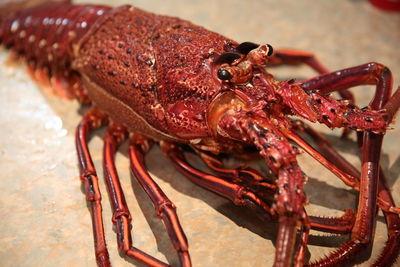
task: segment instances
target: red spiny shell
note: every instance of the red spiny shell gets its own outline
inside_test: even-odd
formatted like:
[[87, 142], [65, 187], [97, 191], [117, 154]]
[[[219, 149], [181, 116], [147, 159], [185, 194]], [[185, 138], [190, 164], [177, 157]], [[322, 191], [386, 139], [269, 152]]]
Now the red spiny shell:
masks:
[[[100, 87], [107, 91], [111, 95], [128, 105], [151, 125], [169, 135], [184, 139], [208, 136], [209, 134], [206, 123], [205, 112], [213, 96], [221, 90], [221, 84], [212, 72], [211, 63], [216, 56], [231, 49], [238, 44], [229, 39], [186, 21], [176, 18], [149, 13], [136, 8], [126, 6], [113, 11], [112, 15], [98, 27], [97, 31], [92, 34], [83, 42], [73, 66], [77, 69]], [[118, 114], [109, 114], [117, 120]]]

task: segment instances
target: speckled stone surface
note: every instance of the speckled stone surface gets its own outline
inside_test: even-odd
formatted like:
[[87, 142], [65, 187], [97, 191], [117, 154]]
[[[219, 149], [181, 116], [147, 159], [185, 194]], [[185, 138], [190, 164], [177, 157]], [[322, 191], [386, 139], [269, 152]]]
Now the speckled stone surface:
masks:
[[[1, 172], [0, 197], [0, 266], [95, 266], [90, 215], [81, 189], [74, 146], [74, 130], [81, 117], [78, 104], [58, 99], [46, 93], [30, 80], [22, 64], [11, 66], [0, 63], [0, 168]], [[131, 3], [150, 11], [181, 17], [239, 41], [250, 41], [270, 44], [275, 47], [288, 47], [312, 51], [332, 70], [374, 61], [387, 65], [393, 71], [396, 87], [400, 81], [400, 54], [398, 50], [400, 41], [400, 15], [385, 13], [370, 6], [367, 1], [254, 0], [152, 1], [137, 0]], [[174, 170], [158, 148], [154, 148], [145, 160], [155, 179], [178, 208], [178, 214], [188, 238], [194, 266], [272, 266], [276, 224], [264, 224], [245, 210], [234, 206], [230, 202], [192, 184]], [[131, 180], [125, 144], [117, 156], [117, 165], [133, 219], [133, 235], [134, 245], [157, 257], [176, 266], [177, 260], [163, 225], [154, 215], [154, 210], [149, 200], [136, 182]], [[302, 155], [299, 159], [304, 170], [310, 177], [306, 189], [311, 203], [307, 208], [310, 214], [338, 216], [343, 209], [355, 206], [356, 195], [308, 156]], [[386, 172], [395, 200], [400, 204], [400, 157], [399, 146], [400, 128], [397, 124], [386, 136], [383, 150], [382, 165]], [[118, 255], [115, 233], [112, 229], [110, 208], [105, 188], [102, 181], [103, 202], [105, 229], [111, 260], [114, 266], [129, 266], [133, 264]], [[313, 260], [326, 254], [347, 238], [343, 237], [330, 238], [318, 237], [319, 233], [312, 231], [309, 248]], [[324, 127], [319, 127], [350, 161], [359, 166], [354, 140], [342, 140], [338, 138], [340, 131], [332, 132]], [[303, 78], [313, 76], [313, 72], [306, 68], [283, 68], [273, 71], [281, 78]], [[386, 239], [386, 231], [383, 216], [379, 213], [372, 259], [376, 256]], [[93, 159], [101, 175], [102, 131], [95, 135], [90, 143]], [[359, 87], [354, 90], [359, 104], [365, 106], [373, 94], [373, 87]], [[126, 4], [130, 1], [113, 0], [113, 5]], [[7, 55], [6, 50], [2, 50], [0, 56], [3, 63]], [[89, 2], [107, 4], [106, 0]]]

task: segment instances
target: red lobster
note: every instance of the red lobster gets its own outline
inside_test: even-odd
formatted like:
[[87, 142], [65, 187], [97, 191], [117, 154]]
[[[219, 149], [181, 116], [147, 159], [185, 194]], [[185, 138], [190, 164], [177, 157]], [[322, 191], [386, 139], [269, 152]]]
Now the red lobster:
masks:
[[[380, 153], [383, 136], [400, 105], [400, 89], [392, 95], [392, 76], [389, 69], [378, 63], [369, 63], [331, 73], [310, 54], [285, 50], [274, 51], [270, 45], [260, 45], [248, 42], [239, 44], [234, 41], [178, 18], [155, 15], [130, 6], [114, 8], [91, 5], [73, 5], [64, 2], [44, 4], [17, 10], [12, 6], [4, 7], [0, 19], [0, 34], [1, 42], [27, 61], [34, 76], [40, 80], [50, 79], [58, 94], [93, 106], [83, 118], [76, 131], [76, 142], [81, 176], [92, 217], [96, 258], [99, 266], [110, 266], [104, 235], [98, 179], [88, 148], [88, 135], [97, 127], [109, 125], [104, 141], [104, 171], [111, 202], [119, 250], [126, 255], [150, 266], [166, 266], [166, 264], [132, 246], [130, 231], [131, 218], [114, 163], [114, 156], [119, 145], [129, 137], [130, 141], [129, 154], [133, 173], [154, 204], [158, 216], [162, 219], [183, 266], [191, 266], [187, 241], [173, 204], [151, 177], [145, 167], [143, 158], [154, 142], [158, 143], [177, 169], [195, 183], [252, 210], [263, 220], [277, 220], [279, 224], [276, 246], [275, 266], [304, 266], [310, 228], [333, 233], [351, 233], [351, 238], [329, 256], [307, 266], [335, 266], [353, 260], [358, 253], [367, 249], [373, 238], [377, 207], [384, 212], [388, 230], [388, 241], [374, 266], [388, 266], [393, 264], [399, 255], [400, 241], [400, 219], [379, 164]], [[323, 218], [307, 215], [305, 209], [306, 199], [303, 189], [306, 177], [297, 163], [296, 157], [302, 148], [350, 187], [360, 192], [357, 213], [349, 210], [340, 218]], [[362, 156], [362, 168], [361, 172], [341, 157], [325, 138], [302, 121], [295, 120], [289, 115], [324, 124], [331, 128], [340, 127], [357, 130]], [[264, 66], [305, 63], [319, 72], [320, 76], [299, 82], [292, 80], [276, 81]], [[219, 157], [225, 153], [239, 157], [260, 156], [272, 172], [268, 177], [251, 168], [228, 169]], [[346, 89], [361, 84], [376, 84], [376, 93], [368, 107], [361, 109], [352, 104], [352, 96]], [[198, 155], [216, 175], [208, 174], [190, 165], [182, 153], [188, 150]], [[299, 136], [299, 132], [309, 135], [319, 147], [320, 153]], [[344, 100], [335, 100], [328, 93], [338, 91]]]

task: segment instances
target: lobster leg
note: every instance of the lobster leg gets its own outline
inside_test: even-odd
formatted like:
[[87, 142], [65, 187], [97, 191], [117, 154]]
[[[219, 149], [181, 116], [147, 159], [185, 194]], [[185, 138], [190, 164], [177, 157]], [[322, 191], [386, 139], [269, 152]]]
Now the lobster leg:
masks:
[[[325, 154], [329, 155], [329, 159], [316, 150], [297, 134], [289, 130], [287, 133], [288, 138], [295, 142], [303, 149], [324, 166], [344, 182], [345, 184], [358, 191], [360, 190], [360, 183], [359, 179], [360, 175], [358, 171], [342, 157], [337, 152], [332, 149], [328, 141], [322, 136], [317, 132], [313, 130], [308, 126], [305, 126], [308, 127], [300, 131], [305, 131], [316, 141], [318, 146], [325, 152]], [[380, 208], [384, 211], [400, 214], [400, 208], [396, 207], [378, 195], [378, 203]], [[342, 165], [347, 165], [347, 170]], [[303, 124], [300, 128], [304, 128]], [[295, 127], [298, 128], [299, 124]]]
[[224, 168], [223, 164], [218, 158], [203, 151], [195, 150], [196, 154], [198, 154], [203, 161], [207, 166], [221, 177], [228, 178], [231, 182], [238, 183], [244, 183], [248, 187], [257, 187], [252, 189], [258, 192], [257, 188], [259, 187], [261, 188], [269, 194], [275, 192], [276, 190], [275, 180], [271, 178], [266, 177], [262, 175], [256, 170], [252, 168], [248, 167], [239, 167], [234, 169]]
[[306, 255], [307, 247], [309, 236], [309, 234], [311, 227], [310, 221], [308, 216], [306, 216], [303, 223], [301, 228], [299, 246], [298, 244], [297, 250], [294, 257], [294, 266], [296, 267], [300, 267], [304, 266], [304, 263]]
[[[192, 167], [185, 159], [182, 152], [177, 149], [175, 145], [164, 143], [163, 145], [163, 149], [170, 158], [177, 169], [180, 172], [192, 181], [197, 184], [220, 195], [229, 199], [237, 205], [246, 206], [253, 210], [259, 216], [264, 220], [270, 220], [270, 215], [275, 217], [275, 212], [271, 209], [255, 194], [251, 192], [245, 187], [223, 179], [203, 172]], [[279, 253], [275, 260], [275, 266], [289, 266], [292, 261], [291, 254], [288, 254], [292, 251], [295, 242], [296, 226], [297, 222], [296, 218], [284, 217], [284, 220], [280, 220], [280, 231], [278, 232], [277, 243], [277, 254]], [[299, 249], [298, 255], [296, 258], [296, 262], [303, 262], [305, 249]], [[304, 237], [301, 246], [306, 246], [308, 235], [307, 231]], [[283, 253], [284, 257], [280, 257], [281, 253]], [[284, 242], [279, 242], [279, 240], [284, 240]], [[289, 246], [286, 245], [287, 242]]]
[[[326, 218], [313, 216], [309, 217], [306, 216], [303, 225], [300, 242], [298, 248], [294, 261], [296, 266], [303, 266], [310, 227], [322, 231], [338, 234], [345, 234], [351, 232], [355, 218], [353, 210], [346, 210], [344, 216], [337, 218]], [[250, 186], [259, 183], [264, 183], [266, 179], [260, 174], [257, 171], [250, 168], [224, 169], [221, 162], [213, 156], [197, 150], [195, 150], [209, 167], [225, 178], [228, 178], [230, 183], [231, 182], [238, 185], [243, 177]], [[171, 146], [169, 148], [165, 149], [179, 171], [190, 179], [197, 177], [201, 179], [202, 176], [207, 177], [212, 176], [190, 166], [182, 156], [182, 151], [179, 152], [175, 145]], [[174, 150], [174, 155], [170, 154], [170, 149]], [[271, 191], [271, 188], [266, 187], [266, 191]], [[257, 190], [256, 195], [261, 194]], [[214, 177], [214, 179], [219, 179], [221, 178]], [[275, 187], [274, 185], [268, 185]]]
[[400, 106], [400, 95], [399, 88], [391, 98], [392, 82], [392, 74], [388, 68], [378, 63], [374, 62], [321, 75], [315, 78], [312, 78], [302, 82], [301, 87], [307, 91], [318, 90], [322, 94], [327, 94], [335, 91], [339, 92], [347, 88], [362, 85], [376, 85], [376, 89], [374, 97], [370, 104], [373, 109], [377, 110], [385, 108], [388, 116], [387, 121], [390, 122]]
[[132, 238], [130, 233], [131, 225], [131, 215], [129, 211], [114, 162], [115, 158], [115, 154], [119, 145], [126, 139], [127, 135], [126, 129], [122, 126], [113, 124], [108, 127], [107, 133], [104, 138], [103, 166], [107, 189], [110, 197], [113, 214], [112, 221], [115, 226], [117, 234], [118, 249], [124, 254], [135, 259], [140, 262], [150, 266], [164, 267], [168, 265], [140, 250], [132, 246]]
[[305, 178], [301, 170], [296, 161], [295, 157], [297, 153], [286, 140], [275, 131], [273, 124], [269, 122], [266, 118], [238, 119], [238, 125], [248, 139], [253, 141], [254, 144], [258, 149], [272, 171], [278, 175], [277, 185], [279, 189], [275, 195], [276, 201], [272, 208], [279, 214], [279, 226], [276, 245], [275, 260], [274, 267], [283, 266], [290, 266], [293, 261], [293, 254], [296, 236], [297, 226], [300, 220], [304, 226], [307, 217], [304, 211], [305, 197], [303, 189]]
[[298, 149], [292, 146], [275, 124], [260, 112], [248, 112], [244, 110], [233, 114], [228, 112], [222, 115], [218, 123], [219, 130], [232, 138], [249, 142], [255, 146], [272, 172], [278, 176], [276, 183], [278, 190], [274, 196], [275, 202], [272, 206], [272, 210], [276, 212], [279, 216], [279, 226], [276, 246], [275, 261], [275, 266], [290, 266], [293, 262], [293, 253], [298, 223], [305, 223], [306, 215], [304, 211], [304, 207], [306, 200], [303, 188], [305, 177], [297, 163], [296, 157], [299, 153]]
[[[388, 233], [388, 239], [378, 259], [375, 261], [374, 266], [390, 266], [394, 264], [399, 257], [400, 245], [400, 220], [399, 215], [389, 212], [383, 211], [387, 225]], [[379, 196], [383, 199], [388, 203], [393, 206], [395, 205], [384, 175], [382, 170], [380, 170], [380, 187]]]
[[[182, 152], [177, 149], [175, 145], [163, 143], [163, 149], [170, 158], [177, 169], [192, 181], [197, 184], [229, 199], [237, 205], [243, 205], [248, 207], [254, 211], [264, 220], [270, 220], [268, 213], [272, 216], [276, 215], [274, 211], [269, 208], [266, 204], [263, 204], [261, 199], [251, 192], [245, 187], [229, 181], [229, 182], [196, 169], [189, 164], [184, 157]], [[295, 242], [296, 226], [297, 222], [296, 218], [286, 216], [282, 216], [283, 220], [280, 219], [280, 229], [277, 240], [277, 253], [284, 253], [283, 257], [279, 255], [276, 257], [274, 266], [289, 266], [292, 261], [291, 254], [288, 254], [293, 248]], [[294, 261], [295, 266], [303, 266], [308, 238], [310, 224], [306, 216], [305, 210], [303, 213], [305, 217], [303, 225], [304, 229], [301, 236], [301, 241], [298, 248]], [[226, 169], [225, 175], [229, 172], [233, 174], [235, 170]], [[278, 241], [283, 240], [283, 242]]]
[[161, 144], [164, 152], [171, 160], [178, 171], [180, 172], [193, 182], [230, 200], [237, 205], [249, 207], [252, 210], [263, 220], [270, 221], [271, 217], [275, 215], [267, 204], [260, 198], [249, 190], [244, 186], [223, 179], [210, 174], [205, 173], [195, 168], [188, 163], [185, 158], [182, 151], [174, 144], [163, 142]]
[[[314, 54], [306, 51], [302, 51], [289, 49], [277, 49], [270, 58], [270, 62], [268, 64], [273, 66], [288, 65], [296, 65], [305, 64], [312, 68], [315, 71], [320, 74], [324, 74], [330, 72], [316, 57]], [[353, 93], [348, 90], [342, 90], [338, 92], [340, 96], [344, 99], [348, 100], [350, 103], [354, 103], [355, 101]], [[351, 130], [344, 128], [342, 134], [343, 139], [348, 136]]]
[[[380, 147], [383, 136], [370, 133], [365, 133], [373, 135], [372, 137], [366, 136], [364, 139], [368, 145], [363, 147], [363, 156], [362, 163], [363, 168], [361, 176], [359, 188], [360, 192], [360, 201], [356, 221], [355, 227], [353, 229], [352, 239], [345, 244], [329, 257], [309, 266], [335, 266], [335, 264], [341, 264], [348, 258], [353, 256], [361, 250], [365, 249], [370, 242], [372, 242], [374, 225], [375, 225], [375, 212], [377, 196], [378, 180], [379, 160]], [[328, 162], [329, 166], [334, 164]], [[367, 148], [371, 149], [369, 152]]]
[[[216, 158], [211, 155], [198, 151], [196, 151], [207, 166], [214, 171], [233, 182], [238, 183], [244, 180], [248, 183], [247, 187], [251, 188], [252, 185], [261, 184], [263, 189], [269, 192], [260, 192], [255, 189], [257, 196], [261, 193], [269, 193], [267, 194], [275, 193], [276, 189], [276, 185], [267, 183], [265, 182], [267, 179], [255, 170], [251, 168], [244, 168], [240, 167], [235, 169], [229, 169], [223, 168], [223, 164]], [[331, 217], [326, 217], [308, 216], [311, 229], [332, 233], [337, 234], [346, 234], [350, 232], [354, 224], [355, 218], [354, 210], [347, 209], [343, 215], [343, 216], [337, 218]]]
[[341, 264], [350, 258], [350, 259], [356, 256], [356, 254], [366, 249], [372, 243], [375, 224], [377, 192], [378, 185], [380, 149], [383, 136], [370, 133], [364, 133], [364, 143], [362, 157], [362, 169], [360, 181], [360, 191], [358, 208], [355, 226], [353, 228], [351, 239], [345, 243], [337, 250], [324, 259], [323, 259], [309, 266], [336, 266]]
[[76, 146], [80, 171], [80, 176], [81, 180], [84, 185], [87, 202], [89, 203], [92, 220], [93, 230], [95, 249], [95, 253], [98, 266], [104, 267], [111, 266], [105, 240], [102, 216], [101, 195], [98, 184], [98, 177], [88, 149], [88, 138], [91, 131], [107, 123], [107, 117], [95, 109], [91, 109], [85, 115], [76, 130]]
[[[354, 212], [351, 210], [346, 210], [345, 214], [339, 218], [307, 217], [306, 215], [302, 228], [300, 241], [296, 255], [294, 259], [294, 266], [303, 266], [310, 228], [312, 228], [327, 232], [339, 234], [345, 234], [350, 232], [354, 224]], [[263, 183], [264, 184], [266, 179], [260, 174], [257, 171], [250, 168], [224, 169], [222, 163], [215, 157], [204, 152], [196, 150], [196, 153], [198, 153], [207, 166], [211, 169], [224, 177], [229, 179], [236, 184], [244, 180], [251, 185]], [[180, 165], [186, 164], [185, 168], [185, 172], [181, 172], [187, 176], [187, 172], [192, 171], [189, 176], [196, 176], [196, 173], [200, 171], [192, 167], [186, 162], [181, 162]], [[272, 188], [277, 187], [272, 184], [264, 188], [270, 192]], [[257, 195], [261, 193], [257, 189]], [[176, 159], [173, 163], [177, 164]], [[207, 173], [202, 175], [208, 175]]]
[[[400, 251], [400, 219], [398, 215], [388, 211], [383, 208], [383, 211], [387, 225], [388, 231], [388, 240], [379, 258], [374, 264], [374, 266], [389, 266], [393, 264], [398, 256], [398, 251]], [[332, 146], [328, 140], [327, 140], [311, 127], [301, 122], [297, 122], [297, 130], [307, 133], [315, 142], [332, 163], [358, 179], [359, 179], [360, 175], [359, 171], [339, 154]], [[392, 207], [395, 205], [389, 189], [383, 172], [380, 168], [379, 182], [378, 204], [382, 209], [382, 205], [379, 200], [384, 201], [387, 205]]]
[[[313, 128], [301, 121], [297, 121], [293, 123], [296, 130], [300, 132], [303, 132], [310, 136], [326, 156], [324, 156], [317, 151], [313, 148], [297, 135], [290, 134], [290, 138], [293, 140], [314, 157], [318, 161], [329, 169], [331, 165], [336, 167], [344, 175], [340, 176], [343, 178], [345, 173], [350, 180], [351, 178], [351, 182], [345, 180], [341, 180], [354, 189], [359, 191], [359, 179], [360, 175], [359, 171], [337, 152], [326, 138], [316, 131]], [[400, 214], [399, 208], [394, 206], [394, 204], [387, 200], [378, 193], [378, 204], [380, 208], [384, 211], [389, 212]], [[362, 139], [361, 141], [360, 145], [361, 147]], [[382, 173], [380, 176], [384, 174]]]
[[[301, 237], [297, 252], [294, 260], [296, 266], [302, 266], [304, 261], [306, 248], [310, 227], [318, 230], [338, 234], [345, 234], [350, 232], [354, 224], [354, 212], [351, 210], [346, 210], [345, 214], [341, 217], [337, 218], [323, 218], [311, 216], [307, 219], [303, 225], [303, 229], [301, 233]], [[180, 149], [175, 145], [163, 143], [163, 149], [173, 162], [177, 169], [179, 171], [194, 182], [223, 196], [232, 200], [235, 204], [235, 200], [230, 197], [223, 194], [207, 185], [207, 182], [201, 182], [202, 179], [213, 179], [216, 181], [220, 181], [226, 184], [226, 182], [220, 178], [205, 173], [191, 166], [185, 159]], [[204, 153], [202, 153], [201, 157], [207, 165], [218, 173], [229, 179], [229, 181], [237, 186], [242, 187], [235, 178], [240, 178], [240, 174], [245, 174], [249, 180], [249, 174], [256, 178], [254, 179], [253, 184], [264, 180], [260, 174], [250, 168], [226, 169], [222, 169], [222, 164], [219, 160], [212, 156]], [[260, 215], [260, 210], [255, 208], [251, 205], [246, 205], [250, 208]], [[270, 218], [264, 215], [260, 218], [268, 222]], [[259, 191], [255, 194], [258, 195]]]
[[144, 162], [144, 154], [150, 149], [150, 141], [142, 136], [138, 135], [133, 135], [130, 142], [129, 151], [132, 172], [155, 206], [157, 216], [162, 219], [166, 227], [167, 231], [175, 249], [177, 250], [180, 262], [182, 266], [191, 266], [190, 256], [188, 250], [188, 244], [187, 239], [180, 224], [176, 211], [176, 207], [174, 205], [150, 176], [146, 169]]
[[287, 134], [288, 138], [293, 141], [313, 157], [325, 167], [329, 170], [339, 178], [347, 185], [353, 188], [354, 189], [359, 190], [359, 180], [354, 176], [344, 171], [337, 165], [333, 164], [326, 158], [320, 153], [316, 150], [297, 134], [291, 131], [288, 131]]
[[[400, 232], [400, 219], [398, 215], [384, 210], [384, 213], [388, 229], [388, 240], [380, 256], [373, 266], [389, 266], [394, 263], [394, 262], [398, 256], [398, 252], [400, 247], [400, 242], [399, 238]], [[348, 162], [333, 149], [329, 142], [310, 127], [302, 123], [298, 128], [311, 136], [325, 154], [329, 156], [330, 161], [346, 172], [357, 178], [360, 177], [360, 173]], [[379, 181], [379, 193], [378, 195], [381, 202], [378, 201], [378, 205], [382, 207], [382, 202], [386, 202], [388, 206], [392, 207], [394, 206], [394, 202], [388, 189], [384, 175], [380, 168]], [[348, 256], [352, 252], [350, 251], [345, 253], [344, 257]], [[378, 145], [373, 143], [367, 145]]]
[[[289, 106], [296, 115], [301, 116], [313, 122], [317, 121], [326, 125], [331, 128], [338, 127], [342, 127], [354, 129], [358, 131], [370, 131], [376, 133], [384, 133], [388, 125], [397, 111], [400, 105], [400, 90], [397, 90], [391, 97], [392, 81], [392, 76], [390, 70], [381, 64], [375, 63], [369, 63], [359, 66], [321, 75], [315, 78], [299, 83], [292, 84], [288, 83], [282, 85], [278, 92], [283, 98], [284, 103]], [[370, 107], [360, 109], [345, 101], [336, 100], [326, 95], [332, 92], [336, 91], [340, 92], [350, 87], [367, 84], [376, 85], [375, 95], [370, 103]]]
[[[256, 195], [243, 186], [203, 172], [191, 166], [184, 157], [182, 152], [176, 146], [176, 145], [163, 142], [162, 147], [167, 156], [171, 159], [177, 170], [187, 177], [193, 182], [226, 198], [229, 199], [237, 205], [246, 206], [255, 212], [263, 220], [269, 221], [271, 217], [276, 215], [274, 210], [270, 209], [266, 203]], [[286, 241], [290, 244], [289, 250], [293, 249], [296, 230], [296, 225], [297, 221], [289, 217], [284, 218], [288, 220], [283, 220], [284, 227], [280, 231], [281, 239], [284, 235], [284, 244], [278, 242], [277, 249], [279, 253], [284, 252], [285, 256], [275, 260], [275, 266], [289, 266], [291, 260], [292, 262], [291, 255], [287, 250]], [[301, 247], [296, 258], [296, 262], [304, 262], [304, 257], [305, 247], [307, 243], [308, 235], [308, 231], [302, 237]], [[288, 231], [284, 231], [288, 228]], [[278, 236], [277, 240], [280, 240]], [[278, 247], [279, 243], [281, 247]]]
[[[353, 86], [369, 84], [376, 84], [376, 89], [374, 97], [370, 104], [372, 110], [384, 109], [386, 117], [386, 122], [390, 123], [400, 106], [400, 86], [391, 97], [392, 81], [392, 76], [390, 70], [381, 64], [372, 62], [355, 67], [337, 71], [310, 79], [302, 83], [301, 86], [306, 90], [312, 90], [319, 89], [320, 93], [324, 94], [344, 90], [349, 87]], [[399, 213], [399, 210], [390, 205], [388, 208]], [[365, 120], [369, 120], [366, 117]]]

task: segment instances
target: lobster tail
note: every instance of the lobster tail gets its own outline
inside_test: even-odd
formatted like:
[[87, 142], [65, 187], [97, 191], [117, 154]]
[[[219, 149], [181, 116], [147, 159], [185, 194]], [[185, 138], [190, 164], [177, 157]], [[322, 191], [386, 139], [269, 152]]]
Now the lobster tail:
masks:
[[[30, 7], [16, 10], [15, 9], [24, 3], [18, 2], [4, 9], [0, 8], [0, 38], [2, 42], [6, 47], [11, 48], [17, 53], [31, 61], [35, 61], [35, 66], [67, 67], [71, 57], [72, 46], [79, 41], [82, 37], [97, 20], [99, 16], [103, 15], [109, 8], [104, 6], [84, 5], [72, 5], [67, 1], [52, 1]], [[3, 13], [10, 10], [14, 10], [13, 12]], [[27, 1], [27, 6], [31, 2]]]
[[69, 4], [73, 1], [69, 0], [10, 0], [0, 4], [0, 18], [6, 14], [7, 14], [18, 11], [18, 10], [30, 8], [41, 5], [45, 3], [69, 3]]
[[[99, 19], [104, 14], [111, 9], [110, 7], [90, 5], [72, 5], [67, 1], [52, 1], [40, 4], [42, 1], [34, 1], [18, 2], [9, 6], [0, 7], [0, 40], [7, 48], [11, 49], [17, 57], [21, 57], [27, 60], [32, 77], [45, 87], [52, 87], [55, 94], [64, 98], [76, 98], [83, 103], [89, 102], [87, 94], [79, 82], [79, 75], [75, 71], [71, 69], [71, 63], [74, 57], [73, 52], [73, 48]], [[27, 8], [17, 9], [22, 6]]]

